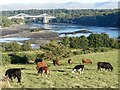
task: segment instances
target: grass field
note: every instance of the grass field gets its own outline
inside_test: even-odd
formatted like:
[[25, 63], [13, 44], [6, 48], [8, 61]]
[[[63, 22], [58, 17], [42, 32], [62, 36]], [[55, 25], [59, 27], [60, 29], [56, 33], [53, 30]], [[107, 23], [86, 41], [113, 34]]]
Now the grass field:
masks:
[[[3, 76], [4, 74], [6, 69], [11, 68], [17, 67], [18, 68], [27, 68], [24, 70], [22, 70], [22, 83], [20, 84], [18, 84], [16, 79], [15, 78], [13, 82], [10, 82], [11, 86], [14, 88], [117, 88], [118, 86], [118, 50], [114, 50], [112, 51], [100, 53], [95, 53], [80, 55], [73, 56], [69, 57], [74, 61], [74, 64], [70, 65], [67, 64], [68, 57], [67, 59], [61, 60], [61, 66], [53, 66], [51, 61], [46, 61], [49, 66], [50, 71], [51, 69], [51, 73], [50, 77], [43, 76], [42, 78], [39, 76], [37, 76], [36, 66], [35, 64], [19, 65], [11, 65], [3, 66], [2, 68]], [[80, 63], [83, 58], [88, 58], [92, 60], [93, 62], [93, 64], [85, 64], [85, 68], [83, 74], [75, 73], [71, 73], [72, 68], [76, 65]], [[109, 72], [104, 70], [100, 71], [97, 71], [97, 62], [100, 61], [107, 61], [111, 63], [112, 64], [114, 68], [113, 72]], [[3, 85], [3, 87], [7, 87], [7, 85]]]

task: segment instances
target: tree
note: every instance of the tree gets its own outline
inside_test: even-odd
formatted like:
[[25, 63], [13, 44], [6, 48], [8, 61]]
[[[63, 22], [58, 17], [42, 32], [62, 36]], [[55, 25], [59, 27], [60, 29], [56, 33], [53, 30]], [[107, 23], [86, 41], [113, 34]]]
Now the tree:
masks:
[[10, 64], [11, 63], [11, 59], [9, 55], [7, 54], [2, 54], [2, 58], [0, 63], [3, 65]]
[[24, 22], [24, 20], [20, 18], [15, 18], [11, 19], [12, 23], [17, 24], [25, 23]]
[[21, 46], [16, 42], [12, 42], [8, 43], [4, 43], [3, 45], [3, 49], [4, 47], [5, 51], [14, 51], [12, 52], [20, 51], [21, 50]]
[[61, 43], [66, 46], [69, 46], [69, 40], [68, 36], [66, 36], [61, 39]]
[[79, 39], [79, 48], [87, 48], [89, 44], [87, 37], [83, 36], [80, 36]]
[[8, 26], [12, 25], [11, 19], [10, 21], [6, 16], [0, 16], [0, 17], [2, 21], [0, 24], [0, 26], [5, 27], [10, 27]]
[[70, 42], [70, 47], [73, 48], [78, 48], [77, 42], [78, 42], [76, 39], [76, 37], [71, 37], [69, 38]]
[[22, 46], [22, 50], [25, 51], [33, 50], [32, 49], [30, 42], [26, 41], [25, 41]]

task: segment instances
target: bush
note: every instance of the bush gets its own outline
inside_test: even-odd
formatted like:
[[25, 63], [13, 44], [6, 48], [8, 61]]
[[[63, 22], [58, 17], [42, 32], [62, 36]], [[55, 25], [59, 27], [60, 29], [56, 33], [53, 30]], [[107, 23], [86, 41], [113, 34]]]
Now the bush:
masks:
[[63, 44], [59, 44], [55, 41], [51, 41], [51, 42], [41, 47], [41, 49], [43, 49], [45, 53], [44, 53], [43, 57], [45, 58], [43, 59], [47, 59], [51, 60], [58, 57], [60, 58], [65, 57], [69, 57], [72, 52], [71, 51], [68, 47], [61, 45]]
[[5, 51], [11, 51], [16, 52], [21, 50], [21, 46], [16, 42], [12, 42], [8, 43], [3, 43], [2, 46], [3, 47]]
[[2, 63], [1, 61], [2, 65], [10, 64], [11, 62], [11, 57], [7, 54], [2, 54]]
[[27, 41], [25, 41], [22, 46], [22, 50], [25, 51], [27, 51], [32, 50], [31, 43]]
[[75, 51], [74, 50], [73, 55], [81, 55], [83, 53], [80, 51]]
[[11, 64], [25, 64], [29, 63], [29, 59], [27, 58], [26, 54], [22, 53], [23, 54], [19, 53], [17, 54], [13, 54], [9, 55], [11, 56]]
[[102, 47], [98, 47], [100, 48], [96, 48], [95, 47], [94, 52], [106, 52], [110, 50], [110, 48]]
[[45, 51], [45, 53], [39, 54], [38, 54], [36, 58], [38, 59], [47, 60], [53, 60], [55, 57], [52, 52], [48, 51]]
[[3, 23], [0, 23], [0, 26], [5, 27], [10, 27], [8, 26], [12, 25], [12, 23], [10, 19], [9, 19], [5, 16], [0, 16], [0, 17], [2, 21], [1, 22]]
[[35, 54], [31, 53], [26, 53], [28, 54], [24, 53], [15, 53], [11, 54], [3, 54], [2, 57], [2, 62], [1, 62], [3, 65], [8, 64], [28, 64], [30, 60], [31, 61], [32, 61], [36, 59], [37, 55], [38, 54], [33, 53]]
[[34, 61], [36, 59], [37, 55], [36, 53], [26, 53], [25, 55], [28, 61]]

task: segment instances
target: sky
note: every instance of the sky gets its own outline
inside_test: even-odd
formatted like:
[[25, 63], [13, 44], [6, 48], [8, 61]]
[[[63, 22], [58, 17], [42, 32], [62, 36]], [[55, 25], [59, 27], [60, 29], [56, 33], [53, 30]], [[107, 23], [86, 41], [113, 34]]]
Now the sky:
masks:
[[116, 2], [120, 1], [120, 0], [0, 0], [0, 5], [4, 5], [13, 4], [23, 4], [36, 3], [40, 3], [41, 4], [50, 2], [53, 3], [59, 3], [72, 2], [76, 2], [87, 3], [91, 3], [104, 2]]

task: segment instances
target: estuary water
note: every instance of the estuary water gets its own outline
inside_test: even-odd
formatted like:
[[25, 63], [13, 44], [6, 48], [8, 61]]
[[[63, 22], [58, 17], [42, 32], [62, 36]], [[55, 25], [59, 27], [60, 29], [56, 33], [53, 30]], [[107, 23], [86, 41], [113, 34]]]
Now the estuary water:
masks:
[[[82, 30], [89, 30], [93, 32], [94, 33], [99, 33], [97, 34], [104, 33], [108, 34], [110, 38], [117, 38], [119, 36], [118, 31], [119, 31], [118, 28], [112, 27], [104, 27], [90, 26], [84, 26], [73, 24], [58, 23], [50, 24], [35, 24], [31, 23], [33, 24], [29, 24], [27, 25], [31, 28], [37, 28], [42, 27], [52, 31], [53, 32], [61, 33], [70, 32]], [[72, 34], [68, 34], [67, 36], [79, 36], [83, 35], [88, 36], [91, 34], [89, 33], [79, 33], [75, 34], [74, 35]], [[66, 36], [64, 34], [63, 34], [58, 37], [61, 37]]]
[[[41, 24], [32, 23], [24, 25], [30, 28], [41, 28], [41, 27], [46, 29], [52, 32], [63, 33], [72, 32], [82, 30], [89, 30], [93, 32], [94, 33], [99, 33], [97, 34], [104, 33], [108, 34], [110, 38], [118, 38], [116, 37], [120, 36], [118, 32], [119, 30], [118, 28], [108, 27], [104, 27], [90, 26], [84, 26], [73, 24], [58, 23], [48, 24]], [[4, 42], [19, 41], [17, 42], [22, 41], [28, 40], [31, 38], [26, 38], [22, 37], [24, 38], [0, 38], [0, 42]], [[81, 36], [83, 35], [88, 36], [92, 33], [78, 33], [76, 34], [68, 34], [66, 35], [70, 37], [73, 36]], [[64, 37], [65, 35], [66, 34], [62, 34], [58, 37]]]

